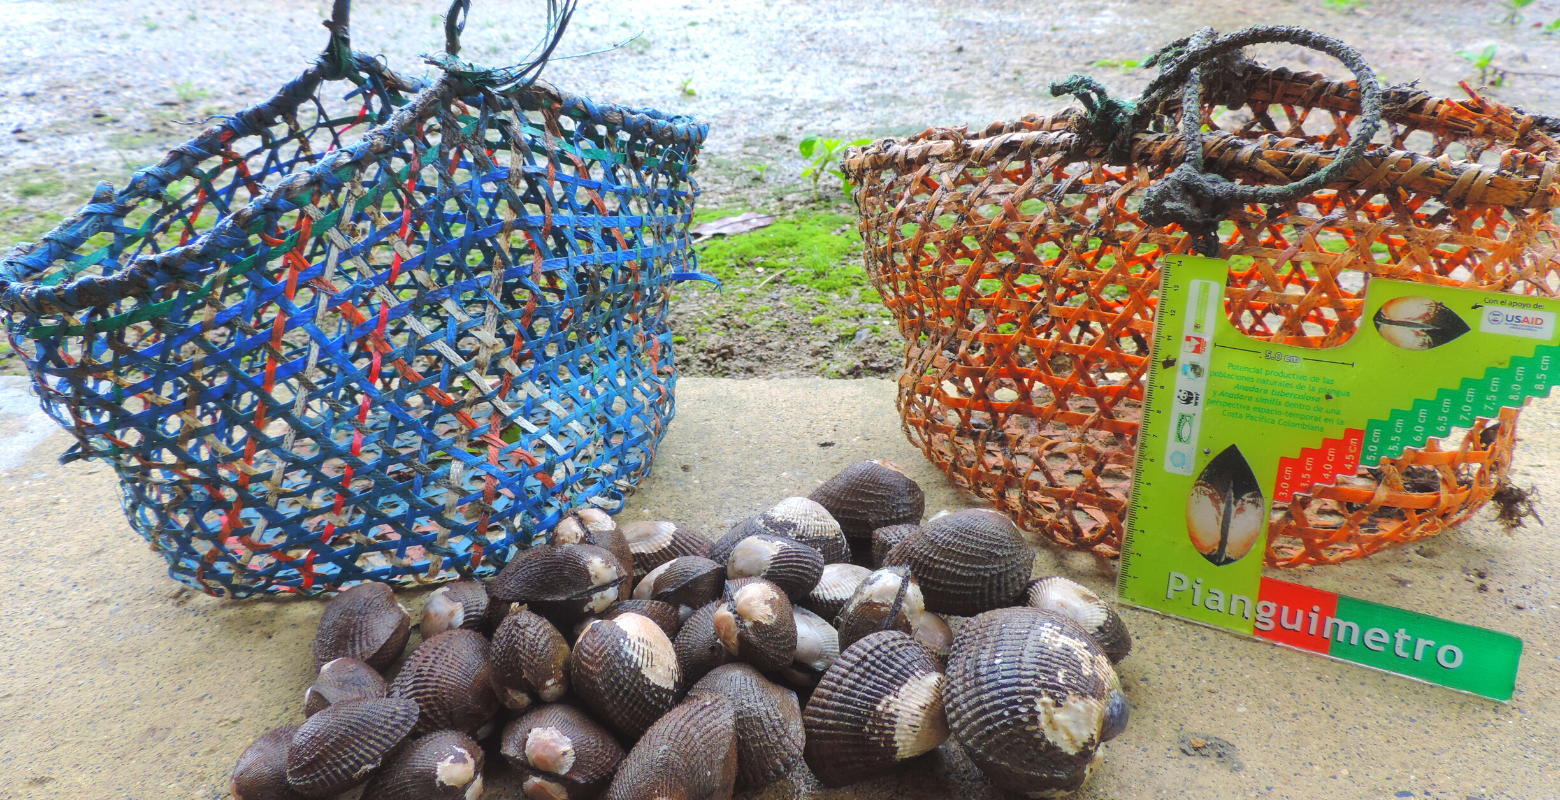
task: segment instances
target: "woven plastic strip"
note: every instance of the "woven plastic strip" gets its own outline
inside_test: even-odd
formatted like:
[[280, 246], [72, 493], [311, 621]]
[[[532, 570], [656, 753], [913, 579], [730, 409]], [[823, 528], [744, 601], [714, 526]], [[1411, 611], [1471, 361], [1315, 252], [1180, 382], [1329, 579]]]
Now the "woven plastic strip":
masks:
[[[571, 507], [587, 503], [614, 511], [645, 471], [673, 413], [674, 366], [665, 315], [670, 282], [695, 275], [687, 228], [697, 190], [690, 176], [707, 126], [652, 111], [594, 103], [533, 81], [571, 8], [554, 8], [543, 58], [506, 70], [483, 70], [458, 60], [458, 25], [433, 83], [417, 88], [347, 48], [346, 1], [337, 0], [327, 56], [270, 102], [236, 115], [137, 175], [124, 192], [101, 187], [93, 202], [39, 244], [20, 247], [0, 263], [11, 341], [25, 355], [44, 408], [80, 440], [66, 458], [101, 457], [117, 468], [130, 524], [166, 556], [174, 578], [215, 595], [326, 591], [364, 579], [406, 584], [488, 573]], [[344, 102], [330, 99], [337, 78], [352, 80]]]
[[[1089, 114], [1077, 108], [972, 132], [937, 128], [906, 140], [886, 140], [846, 155], [846, 170], [855, 184], [868, 270], [908, 340], [898, 402], [907, 434], [951, 479], [1000, 505], [1049, 542], [1112, 557], [1118, 553], [1154, 313], [1158, 257], [1190, 251], [1194, 240], [1178, 226], [1150, 226], [1137, 213], [1145, 192], [1185, 161], [1187, 141], [1173, 133], [1179, 102], [1172, 96], [1158, 110], [1162, 123], [1130, 135], [1126, 152], [1094, 131]], [[1267, 207], [1236, 205], [1216, 231], [1220, 254], [1232, 262], [1227, 311], [1235, 327], [1257, 338], [1318, 347], [1340, 344], [1357, 329], [1364, 282], [1370, 276], [1551, 296], [1560, 289], [1557, 231], [1549, 211], [1557, 204], [1556, 120], [1513, 110], [1474, 95], [1466, 102], [1435, 98], [1408, 86], [1385, 90], [1384, 133], [1342, 179], [1298, 199]], [[1340, 562], [1432, 534], [1471, 515], [1503, 481], [1515, 446], [1516, 412], [1507, 412], [1297, 499], [1276, 513], [1266, 560], [1278, 566]], [[1204, 168], [1244, 185], [1284, 185], [1314, 173], [1334, 158], [1360, 108], [1353, 84], [1329, 82], [1319, 74], [1268, 68], [1239, 56], [1203, 69]]]

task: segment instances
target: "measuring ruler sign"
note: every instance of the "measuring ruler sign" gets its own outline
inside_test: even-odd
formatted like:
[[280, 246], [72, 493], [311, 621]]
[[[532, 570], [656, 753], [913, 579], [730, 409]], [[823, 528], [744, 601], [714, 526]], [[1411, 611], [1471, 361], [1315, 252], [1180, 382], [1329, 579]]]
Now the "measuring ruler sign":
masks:
[[1175, 255], [1161, 260], [1160, 295], [1118, 585], [1120, 602], [1503, 701], [1512, 695], [1522, 642], [1513, 636], [1263, 577], [1266, 530], [1275, 499], [1282, 504], [1411, 448], [1548, 392], [1560, 355], [1555, 329], [1560, 301], [1376, 279], [1369, 284], [1359, 329], [1344, 345], [1322, 350], [1271, 344], [1246, 337], [1228, 322], [1224, 301], [1226, 261]]

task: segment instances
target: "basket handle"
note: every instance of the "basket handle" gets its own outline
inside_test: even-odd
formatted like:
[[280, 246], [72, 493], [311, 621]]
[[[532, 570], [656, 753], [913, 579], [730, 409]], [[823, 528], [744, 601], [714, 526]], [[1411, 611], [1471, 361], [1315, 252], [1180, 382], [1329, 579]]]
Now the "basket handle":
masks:
[[[1146, 88], [1134, 114], [1132, 129], [1138, 129], [1155, 113], [1160, 100], [1178, 88], [1181, 92], [1179, 134], [1188, 141], [1186, 158], [1171, 174], [1145, 192], [1140, 213], [1143, 220], [1156, 225], [1176, 223], [1194, 237], [1194, 245], [1203, 255], [1219, 256], [1218, 225], [1230, 209], [1240, 205], [1285, 203], [1309, 194], [1347, 173], [1361, 159], [1381, 124], [1384, 97], [1379, 81], [1361, 54], [1336, 38], [1294, 26], [1254, 26], [1217, 38], [1211, 28], [1205, 28], [1160, 52], [1171, 62]], [[1278, 186], [1242, 185], [1203, 170], [1201, 119], [1203, 66], [1210, 61], [1256, 43], [1288, 42], [1330, 55], [1355, 74], [1360, 92], [1360, 114], [1356, 133], [1330, 163], [1300, 180]], [[1176, 53], [1184, 43], [1187, 49]]]
[[326, 79], [338, 80], [356, 72], [355, 59], [352, 53], [350, 41], [350, 12], [351, 0], [334, 0], [331, 17], [321, 24], [331, 31], [331, 36], [324, 51], [321, 55], [321, 63], [326, 65]]

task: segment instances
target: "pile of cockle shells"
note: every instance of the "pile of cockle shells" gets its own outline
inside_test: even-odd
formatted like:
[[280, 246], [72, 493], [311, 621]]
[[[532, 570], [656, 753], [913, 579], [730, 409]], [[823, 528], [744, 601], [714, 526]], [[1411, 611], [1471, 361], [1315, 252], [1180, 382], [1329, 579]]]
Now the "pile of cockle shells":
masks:
[[319, 678], [304, 694], [305, 723], [269, 730], [241, 755], [231, 777], [237, 800], [334, 797], [362, 786], [361, 800], [474, 800], [482, 794], [484, 762], [503, 758], [532, 800], [723, 798], [782, 780], [803, 762], [822, 783], [833, 788], [888, 775], [952, 737], [993, 785], [1028, 796], [1051, 796], [1080, 788], [1101, 757], [1100, 746], [1124, 730], [1129, 712], [1113, 664], [1129, 652], [1131, 639], [1114, 609], [1086, 588], [1058, 576], [1032, 581], [1033, 553], [1011, 521], [993, 510], [963, 510], [921, 523], [925, 501], [920, 487], [888, 461], [866, 461], [851, 466], [806, 497], [788, 497], [713, 541], [670, 522], [616, 522], [592, 508], [565, 516], [546, 543], [521, 552], [488, 583], [461, 580], [429, 594], [419, 623], [422, 641], [387, 682], [408, 641], [412, 618], [383, 584], [360, 584], [335, 596], [322, 615], [313, 650]]

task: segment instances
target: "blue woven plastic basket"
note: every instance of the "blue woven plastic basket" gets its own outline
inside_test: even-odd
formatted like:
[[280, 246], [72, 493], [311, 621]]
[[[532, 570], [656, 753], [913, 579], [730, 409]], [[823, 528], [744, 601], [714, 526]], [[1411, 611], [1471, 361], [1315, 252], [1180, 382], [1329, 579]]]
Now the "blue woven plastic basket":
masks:
[[515, 68], [484, 71], [457, 58], [468, 0], [452, 3], [438, 79], [416, 83], [349, 49], [346, 0], [336, 0], [330, 46], [319, 62], [270, 100], [238, 112], [135, 175], [122, 192], [102, 184], [87, 207], [36, 244], [23, 244], [0, 259], [0, 299], [13, 345], [25, 356], [44, 409], [79, 439], [65, 459], [102, 458], [118, 470], [129, 522], [165, 556], [175, 579], [212, 594], [240, 597], [263, 592], [325, 592], [362, 579], [407, 584], [489, 573], [573, 507], [588, 503], [614, 512], [646, 471], [673, 412], [674, 364], [665, 314], [670, 282], [697, 276], [687, 230], [697, 189], [690, 176], [708, 127], [681, 116], [589, 102], [535, 81], [573, 8], [552, 6], [541, 55]]

